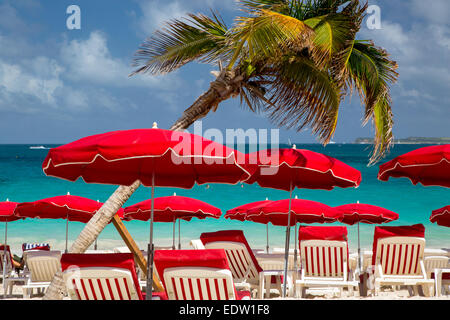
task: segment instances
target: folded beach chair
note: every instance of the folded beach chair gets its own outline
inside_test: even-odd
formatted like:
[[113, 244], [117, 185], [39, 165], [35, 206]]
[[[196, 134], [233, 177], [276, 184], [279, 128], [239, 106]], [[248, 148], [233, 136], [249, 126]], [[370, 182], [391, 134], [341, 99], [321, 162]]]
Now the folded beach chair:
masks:
[[410, 226], [382, 227], [375, 227], [373, 250], [372, 264], [375, 270], [374, 294], [377, 295], [383, 285], [392, 286], [399, 286], [403, 285], [414, 289], [414, 294], [418, 293], [418, 286], [422, 286], [425, 295], [430, 295], [433, 289], [434, 281], [428, 277], [426, 271], [424, 263], [425, 235], [425, 229], [422, 224]]
[[114, 253], [110, 254], [63, 254], [61, 262], [63, 277], [69, 297], [73, 300], [143, 300], [143, 295], [140, 288], [136, 272], [133, 254], [129, 253]]
[[301, 272], [300, 279], [296, 281], [297, 294], [298, 298], [304, 296], [306, 288], [337, 288], [342, 296], [344, 286], [348, 288], [348, 294], [353, 295], [354, 287], [358, 287], [358, 281], [349, 280], [348, 254], [347, 231], [347, 227], [300, 227], [299, 232], [299, 244], [300, 250]]
[[236, 291], [233, 281], [233, 277], [229, 265], [225, 251], [222, 249], [207, 249], [203, 250], [159, 250], [155, 251], [154, 261], [156, 269], [166, 291], [167, 296], [169, 300], [246, 300], [250, 299], [250, 292], [240, 291]]
[[258, 292], [260, 298], [262, 298], [264, 288], [259, 287], [262, 283], [261, 278], [265, 276], [263, 270], [259, 264], [244, 235], [243, 231], [239, 230], [227, 230], [201, 234], [200, 239], [207, 250], [208, 249], [224, 249], [227, 255], [235, 286], [239, 289], [254, 291]]
[[27, 251], [26, 257], [24, 257], [28, 272], [25, 284], [22, 288], [23, 290], [23, 298], [29, 298], [32, 294], [34, 289], [38, 289], [39, 293], [43, 289], [45, 290], [50, 284], [56, 272], [61, 270], [61, 262], [60, 264], [61, 255], [60, 251], [48, 251], [39, 250], [35, 251]]

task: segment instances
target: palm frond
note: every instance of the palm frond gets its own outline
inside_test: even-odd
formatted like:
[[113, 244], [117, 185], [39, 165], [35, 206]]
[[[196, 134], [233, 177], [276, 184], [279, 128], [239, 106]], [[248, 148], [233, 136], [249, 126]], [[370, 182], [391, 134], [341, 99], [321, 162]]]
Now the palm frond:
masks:
[[169, 73], [194, 60], [207, 63], [212, 62], [226, 55], [227, 51], [225, 37], [228, 30], [222, 19], [217, 14], [213, 13], [211, 18], [202, 14], [195, 15], [193, 14], [188, 14], [188, 18], [181, 20], [176, 19], [167, 22], [161, 30], [157, 30], [152, 36], [146, 39], [135, 54], [133, 66], [138, 68], [131, 74], [143, 73], [160, 74]]
[[268, 10], [262, 9], [254, 12], [252, 16], [248, 17], [239, 17], [236, 19], [237, 23], [233, 28], [232, 34], [230, 35], [231, 41], [235, 49], [234, 55], [229, 65], [230, 69], [235, 63], [239, 57], [244, 58], [241, 53], [246, 52], [251, 60], [255, 56], [273, 57], [281, 54], [282, 51], [288, 48], [298, 50], [302, 49], [309, 46], [314, 31], [304, 23], [292, 17]]
[[270, 119], [278, 125], [290, 128], [294, 127], [299, 131], [306, 126], [310, 126], [314, 134], [318, 135], [320, 139], [323, 143], [328, 143], [335, 132], [340, 101], [339, 91], [327, 72], [320, 69], [309, 59], [302, 57], [291, 57], [277, 64], [275, 64], [266, 71], [266, 75], [273, 81], [268, 86], [269, 100], [272, 104], [267, 106], [267, 110], [270, 114]]
[[377, 161], [386, 151], [392, 143], [393, 136], [392, 135], [393, 118], [391, 108], [392, 103], [389, 86], [397, 81], [398, 75], [396, 70], [398, 66], [396, 62], [389, 59], [389, 56], [385, 50], [375, 46], [372, 42], [366, 41], [355, 41], [347, 66], [349, 75], [348, 80], [348, 85], [356, 88], [365, 107], [364, 125], [372, 119], [376, 130], [375, 145], [374, 151], [371, 158], [371, 163]]

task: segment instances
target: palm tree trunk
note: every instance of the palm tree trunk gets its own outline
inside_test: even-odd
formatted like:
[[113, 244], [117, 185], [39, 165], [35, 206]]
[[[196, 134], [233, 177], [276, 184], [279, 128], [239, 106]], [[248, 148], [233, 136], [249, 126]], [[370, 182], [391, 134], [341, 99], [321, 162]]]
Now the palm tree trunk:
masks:
[[183, 130], [188, 128], [196, 121], [206, 116], [211, 110], [215, 111], [220, 103], [232, 97], [236, 97], [239, 93], [243, 78], [236, 70], [224, 70], [217, 74], [217, 77], [215, 81], [211, 82], [210, 88], [197, 99], [189, 108], [185, 110], [181, 118], [179, 118], [171, 128], [171, 130]]
[[[182, 117], [171, 127], [171, 130], [180, 131], [188, 128], [197, 120], [206, 116], [212, 109], [216, 110], [220, 102], [236, 96], [240, 91], [240, 87], [243, 77], [236, 74], [236, 70], [223, 70], [218, 74], [217, 79], [210, 84], [210, 88], [195, 101], [193, 105], [184, 112]], [[136, 181], [132, 186], [120, 186], [104, 204], [101, 208], [90, 220], [73, 244], [69, 251], [71, 253], [84, 253], [97, 238], [116, 213], [131, 196], [140, 185], [140, 181]], [[57, 272], [54, 277], [43, 299], [46, 300], [62, 300], [65, 286], [62, 276], [62, 272]]]

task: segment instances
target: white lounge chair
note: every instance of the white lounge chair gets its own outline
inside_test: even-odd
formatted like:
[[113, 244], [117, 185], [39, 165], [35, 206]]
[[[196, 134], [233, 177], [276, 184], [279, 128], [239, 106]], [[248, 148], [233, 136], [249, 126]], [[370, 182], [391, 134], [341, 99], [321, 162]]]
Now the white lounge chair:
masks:
[[143, 298], [137, 278], [134, 261], [133, 254], [129, 253], [114, 253], [112, 254], [63, 254], [61, 261], [63, 273], [63, 277], [69, 297], [73, 300], [142, 300]]
[[263, 299], [263, 290], [260, 279], [264, 276], [264, 272], [247, 242], [243, 232], [239, 230], [221, 231], [201, 234], [200, 238], [203, 244], [206, 249], [224, 249], [227, 255], [231, 272], [233, 276], [233, 280], [237, 288], [254, 292], [257, 292], [260, 299]]
[[24, 300], [30, 298], [34, 289], [38, 289], [39, 292], [46, 289], [50, 284], [56, 272], [61, 270], [61, 262], [60, 264], [61, 255], [61, 251], [27, 251], [24, 257], [26, 266], [28, 270], [27, 278], [25, 283], [22, 287]]
[[[422, 286], [425, 295], [430, 296], [433, 289], [434, 280], [429, 278], [427, 275], [424, 263], [424, 257], [425, 239], [422, 237], [406, 236], [406, 232], [402, 232], [402, 236], [390, 236], [382, 238], [378, 238], [375, 251], [375, 273], [374, 294], [377, 295], [383, 285], [392, 286], [399, 286], [403, 285], [414, 289], [414, 294], [418, 294], [418, 286]], [[408, 227], [385, 227], [376, 227], [375, 234], [377, 238], [377, 230], [386, 229], [395, 234], [395, 228], [402, 228], [406, 231]]]
[[348, 294], [353, 295], [354, 288], [358, 287], [358, 281], [352, 280], [356, 277], [349, 277], [348, 258], [347, 227], [302, 227], [299, 229], [301, 272], [300, 279], [296, 281], [296, 289], [297, 297], [304, 297], [307, 288], [317, 288], [322, 289], [329, 288], [337, 290], [342, 295], [344, 287], [348, 288]]
[[232, 273], [229, 267], [227, 257], [223, 249], [215, 250], [204, 249], [206, 250], [191, 250], [155, 251], [155, 265], [160, 278], [163, 279], [163, 283], [169, 300], [240, 300], [249, 299], [250, 292], [239, 292], [235, 290]]
[[440, 272], [445, 269], [450, 270], [450, 258], [445, 256], [425, 256], [424, 261], [425, 269], [427, 273], [427, 277], [430, 279], [434, 279], [435, 283], [435, 295], [440, 297], [443, 287], [446, 294], [450, 294], [450, 279], [442, 279], [442, 275], [435, 274]]
[[194, 239], [190, 241], [190, 243], [191, 247], [192, 247], [196, 250], [201, 250], [205, 249], [205, 248], [201, 240], [199, 239]]

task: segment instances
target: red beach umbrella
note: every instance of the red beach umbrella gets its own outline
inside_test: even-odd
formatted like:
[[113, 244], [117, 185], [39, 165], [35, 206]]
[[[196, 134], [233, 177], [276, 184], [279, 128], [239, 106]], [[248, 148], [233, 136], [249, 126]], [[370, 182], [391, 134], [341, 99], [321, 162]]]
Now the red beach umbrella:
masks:
[[420, 183], [425, 186], [441, 186], [450, 188], [450, 144], [445, 145], [440, 145], [421, 148], [407, 153], [396, 158], [380, 166], [379, 170], [378, 179], [382, 181], [388, 181], [390, 177], [404, 177], [409, 178], [414, 185]]
[[[249, 210], [261, 207], [273, 202], [274, 201], [268, 200], [267, 197], [265, 201], [259, 201], [242, 205], [232, 209], [228, 210], [225, 215], [225, 219], [235, 220], [242, 221], [240, 222], [246, 221], [247, 213], [248, 215]], [[267, 224], [266, 231], [266, 248], [267, 254], [269, 251], [269, 233], [268, 226]]]
[[399, 216], [398, 214], [390, 210], [381, 207], [368, 204], [355, 203], [353, 204], [348, 204], [335, 207], [335, 209], [343, 213], [343, 218], [339, 221], [348, 225], [353, 225], [358, 223], [375, 224], [379, 224], [388, 223], [393, 221], [398, 220]]
[[360, 232], [359, 225], [360, 223], [373, 224], [379, 224], [388, 223], [399, 219], [399, 215], [394, 212], [384, 208], [368, 204], [362, 204], [358, 202], [353, 204], [348, 204], [335, 207], [335, 209], [343, 214], [343, 218], [339, 221], [345, 224], [351, 225], [358, 224], [358, 267], [361, 268], [360, 240]]
[[[130, 185], [139, 179], [143, 185], [152, 187], [152, 200], [154, 196], [154, 186], [160, 186], [167, 187], [192, 188], [195, 183], [201, 184], [210, 183], [225, 183], [234, 184], [247, 179], [251, 174], [251, 167], [245, 168], [239, 164], [245, 157], [242, 153], [197, 135], [181, 132], [158, 129], [155, 123], [152, 129], [140, 129], [112, 132], [91, 136], [50, 150], [43, 164], [43, 171], [47, 175], [74, 181], [81, 177], [85, 182], [121, 185]], [[150, 231], [147, 285], [147, 299], [151, 299], [151, 293], [153, 282], [153, 277], [148, 275], [153, 274], [153, 219], [150, 219]]]
[[[68, 194], [63, 196], [57, 196], [43, 199], [32, 202], [26, 202], [18, 204], [15, 210], [15, 215], [20, 218], [60, 219], [66, 219], [66, 253], [68, 248], [68, 221], [75, 221], [85, 223], [87, 223], [98, 210], [102, 207], [103, 203], [97, 201], [82, 197]], [[123, 215], [122, 210], [118, 212], [119, 216]]]
[[440, 226], [450, 227], [450, 206], [446, 206], [446, 207], [436, 210], [433, 211], [430, 220], [432, 223], [436, 223]]
[[[173, 195], [175, 196], [160, 197], [154, 199], [154, 222], [173, 222], [173, 249], [175, 249], [175, 222], [180, 220], [191, 221], [194, 217], [199, 219], [212, 218], [219, 219], [222, 213], [220, 209], [202, 201], [192, 198]], [[129, 221], [132, 220], [136, 220], [147, 221], [151, 219], [151, 200], [146, 200], [125, 208], [124, 211], [124, 219]], [[178, 247], [181, 249], [181, 245], [179, 241]]]
[[[290, 191], [290, 199], [292, 199], [292, 191], [297, 188], [332, 190], [335, 186], [344, 188], [353, 187], [359, 187], [362, 178], [359, 171], [336, 159], [313, 151], [296, 149], [295, 144], [293, 149], [265, 150], [250, 154], [248, 156], [247, 162], [251, 169], [253, 165], [257, 167], [256, 172], [245, 182], [250, 184], [257, 183], [262, 187], [266, 187]], [[290, 237], [290, 220], [291, 211], [288, 207], [286, 222], [285, 265], [285, 278], [287, 278], [287, 271]], [[283, 296], [286, 296], [286, 283], [283, 289]]]
[[259, 201], [246, 204], [237, 207], [229, 210], [226, 213], [224, 217], [226, 219], [236, 220], [241, 221], [245, 221], [246, 219], [247, 214], [249, 210], [263, 206], [264, 206], [273, 202], [274, 201], [267, 200], [263, 200], [265, 201]]

